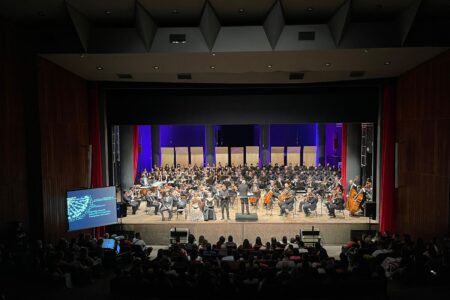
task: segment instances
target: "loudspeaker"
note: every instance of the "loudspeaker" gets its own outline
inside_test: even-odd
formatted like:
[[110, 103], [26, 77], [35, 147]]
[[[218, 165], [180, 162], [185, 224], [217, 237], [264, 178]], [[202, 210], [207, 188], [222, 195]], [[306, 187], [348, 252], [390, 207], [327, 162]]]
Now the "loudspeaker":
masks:
[[376, 203], [374, 202], [367, 202], [363, 205], [365, 205], [364, 214], [365, 217], [368, 217], [375, 221], [376, 217]]
[[127, 204], [125, 203], [117, 203], [117, 216], [118, 218], [122, 218], [127, 217]]
[[188, 242], [189, 230], [188, 228], [178, 228], [174, 227], [170, 229], [169, 234], [169, 242], [170, 244], [174, 244], [176, 241], [177, 237], [179, 238], [181, 243], [186, 243]]
[[236, 221], [245, 222], [253, 222], [258, 220], [258, 217], [256, 213], [252, 213], [248, 215], [246, 214], [236, 213], [235, 218]]

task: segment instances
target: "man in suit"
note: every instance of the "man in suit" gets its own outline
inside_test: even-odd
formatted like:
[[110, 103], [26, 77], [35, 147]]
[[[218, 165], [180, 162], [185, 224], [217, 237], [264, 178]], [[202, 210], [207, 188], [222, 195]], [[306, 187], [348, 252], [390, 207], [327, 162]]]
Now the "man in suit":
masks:
[[242, 180], [241, 184], [238, 187], [238, 193], [241, 200], [241, 210], [243, 215], [244, 213], [244, 204], [246, 208], [247, 215], [249, 215], [248, 195], [249, 188], [248, 187], [245, 180]]
[[224, 218], [224, 212], [226, 209], [227, 220], [230, 220], [229, 215], [229, 194], [225, 185], [221, 185], [220, 188], [218, 198], [219, 196], [221, 209], [222, 215], [222, 221]]

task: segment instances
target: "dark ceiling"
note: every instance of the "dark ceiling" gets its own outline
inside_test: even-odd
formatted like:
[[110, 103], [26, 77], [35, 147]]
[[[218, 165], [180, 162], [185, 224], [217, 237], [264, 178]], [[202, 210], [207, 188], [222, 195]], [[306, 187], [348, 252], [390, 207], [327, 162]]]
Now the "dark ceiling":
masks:
[[[179, 73], [191, 73], [193, 82], [228, 83], [232, 82], [263, 83], [290, 82], [291, 72], [302, 73], [302, 82], [313, 82], [391, 77], [396, 76], [447, 50], [450, 44], [450, 0], [280, 0], [113, 0], [17, 0], [0, 2], [0, 16], [18, 25], [36, 53], [87, 79], [98, 80], [145, 81], [177, 82]], [[185, 40], [177, 44], [171, 40], [174, 34], [181, 35]], [[355, 77], [348, 74], [360, 74]]]

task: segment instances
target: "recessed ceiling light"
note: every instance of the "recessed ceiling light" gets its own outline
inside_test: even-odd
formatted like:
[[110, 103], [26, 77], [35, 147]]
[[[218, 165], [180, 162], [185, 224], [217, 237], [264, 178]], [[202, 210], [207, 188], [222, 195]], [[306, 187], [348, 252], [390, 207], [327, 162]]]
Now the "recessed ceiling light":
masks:
[[179, 10], [175, 9], [173, 9], [171, 13], [174, 14], [179, 14]]
[[268, 64], [267, 67], [268, 68], [272, 68], [273, 67], [272, 64]]
[[326, 67], [330, 67], [331, 65], [332, 64], [328, 62], [323, 65]]
[[216, 53], [212, 52], [214, 53], [211, 53], [212, 56], [216, 56]]
[[156, 66], [156, 65], [152, 68], [155, 70], [159, 70], [159, 66]]
[[240, 14], [244, 14], [245, 13], [245, 9], [243, 8], [239, 8], [239, 12]]
[[213, 70], [217, 68], [216, 67], [215, 65], [211, 65], [210, 68], [211, 69]]
[[364, 53], [368, 53], [369, 51], [369, 49], [364, 49], [363, 51]]
[[102, 66], [97, 66], [96, 69], [100, 71], [104, 69]]
[[391, 61], [386, 61], [385, 60], [384, 65], [390, 65], [391, 63]]
[[85, 58], [85, 54], [83, 53], [81, 53], [80, 56], [80, 58]]
[[111, 15], [112, 14], [111, 10], [105, 10], [105, 14], [107, 15]]
[[313, 7], [307, 7], [307, 9], [305, 9], [309, 12], [312, 12], [313, 11]]

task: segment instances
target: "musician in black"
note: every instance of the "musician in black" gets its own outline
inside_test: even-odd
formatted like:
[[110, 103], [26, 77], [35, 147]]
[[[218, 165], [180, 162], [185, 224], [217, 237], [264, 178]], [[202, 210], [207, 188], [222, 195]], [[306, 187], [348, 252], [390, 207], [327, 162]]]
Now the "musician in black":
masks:
[[306, 197], [306, 200], [300, 202], [299, 211], [301, 212], [303, 211], [307, 217], [308, 216], [311, 214], [311, 211], [316, 209], [318, 201], [318, 197], [311, 191], [313, 190], [309, 190]]
[[250, 214], [249, 211], [248, 196], [249, 188], [244, 179], [238, 187], [238, 190], [239, 196], [241, 200], [241, 211], [243, 215], [244, 213], [244, 205], [248, 216]]
[[162, 221], [165, 221], [164, 212], [167, 211], [169, 215], [169, 219], [168, 220], [170, 221], [173, 215], [172, 209], [173, 205], [174, 199], [172, 195], [168, 193], [166, 193], [166, 194], [162, 199], [162, 204], [160, 210], [161, 215], [162, 217]]
[[205, 200], [205, 204], [203, 213], [204, 215], [204, 219], [205, 221], [212, 220], [216, 220], [216, 217], [214, 207], [214, 199], [212, 196], [211, 192], [207, 192], [207, 194]]
[[150, 192], [145, 196], [147, 203], [147, 208], [155, 207], [154, 208], [154, 214], [157, 215], [160, 208], [162, 204], [161, 203], [160, 199], [158, 199], [156, 193], [150, 193]]
[[220, 185], [220, 188], [218, 192], [218, 196], [220, 200], [220, 204], [222, 215], [222, 220], [224, 220], [224, 210], [226, 210], [227, 220], [230, 220], [229, 213], [229, 204], [230, 200], [229, 198], [229, 194], [225, 185]]
[[140, 199], [139, 199], [135, 196], [135, 192], [133, 188], [132, 188], [128, 191], [124, 192], [123, 199], [123, 201], [127, 203], [132, 209], [132, 214], [135, 215], [137, 210], [139, 209], [140, 203]]
[[344, 203], [343, 194], [343, 188], [341, 184], [340, 184], [338, 185], [337, 185], [335, 190], [332, 196], [332, 202], [328, 202], [325, 204], [329, 212], [329, 216], [333, 218], [337, 217], [336, 216], [335, 213], [335, 209], [340, 210], [344, 209], [345, 201]]
[[295, 191], [291, 189], [288, 183], [285, 183], [285, 187], [282, 193], [281, 192], [281, 196], [285, 197], [285, 200], [279, 204], [280, 206], [280, 216], [287, 216], [287, 212], [292, 210], [294, 209], [295, 197]]
[[364, 194], [363, 195], [362, 201], [360, 202], [359, 207], [362, 211], [364, 211], [366, 202], [372, 200], [372, 180], [369, 178], [368, 178], [365, 183], [364, 187], [361, 188], [360, 193]]

